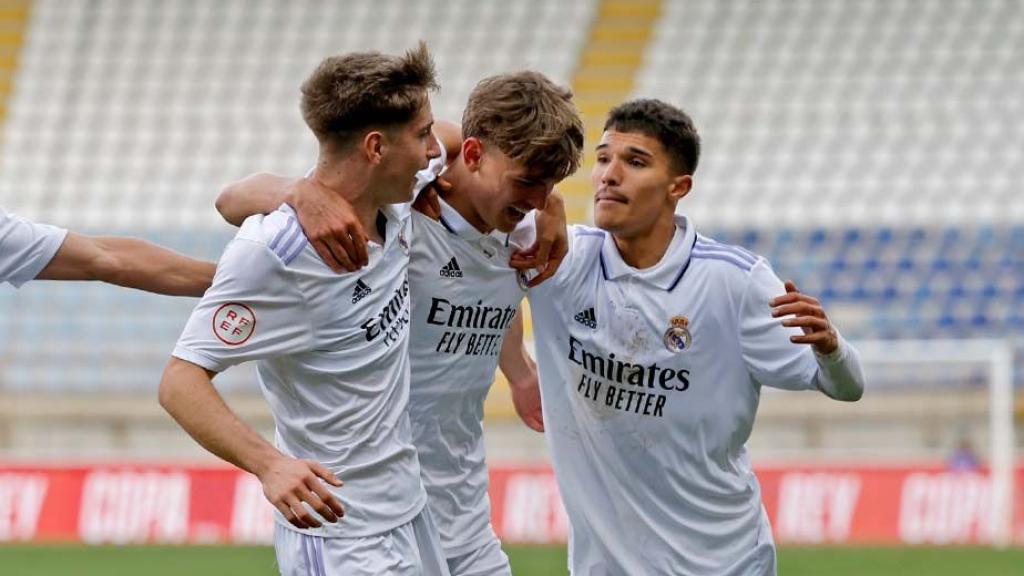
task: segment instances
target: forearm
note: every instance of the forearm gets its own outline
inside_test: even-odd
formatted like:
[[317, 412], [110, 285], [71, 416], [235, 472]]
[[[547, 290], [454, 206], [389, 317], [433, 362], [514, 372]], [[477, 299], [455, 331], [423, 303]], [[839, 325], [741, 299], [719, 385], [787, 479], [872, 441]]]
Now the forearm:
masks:
[[522, 318], [522, 308], [520, 307], [512, 324], [508, 329], [503, 342], [499, 358], [499, 367], [512, 388], [518, 386], [522, 383], [530, 382], [536, 373], [536, 365], [526, 349], [524, 341], [524, 334]]
[[270, 174], [255, 174], [223, 187], [215, 202], [215, 206], [217, 210], [226, 221], [235, 226], [240, 226], [245, 219], [254, 214], [267, 214], [277, 209], [286, 200], [286, 189], [291, 180]]
[[245, 470], [260, 476], [266, 466], [282, 455], [279, 451], [233, 413], [213, 386], [210, 373], [195, 364], [173, 357], [165, 369], [159, 390], [159, 400], [161, 405], [193, 439], [213, 454]]
[[95, 264], [96, 279], [113, 284], [162, 294], [178, 296], [201, 296], [211, 284], [216, 267], [214, 263], [188, 257], [140, 239], [113, 237], [101, 237], [93, 239], [100, 251]]
[[816, 385], [824, 393], [834, 399], [844, 401], [857, 401], [862, 397], [865, 385], [865, 378], [858, 351], [839, 335], [839, 346], [835, 351], [826, 356], [815, 354], [818, 364], [818, 372], [816, 378]]
[[36, 278], [43, 280], [72, 280], [99, 281], [163, 294], [197, 296], [202, 295], [210, 285], [215, 271], [215, 264], [190, 258], [140, 239], [116, 237], [90, 237], [70, 232], [53, 258]]

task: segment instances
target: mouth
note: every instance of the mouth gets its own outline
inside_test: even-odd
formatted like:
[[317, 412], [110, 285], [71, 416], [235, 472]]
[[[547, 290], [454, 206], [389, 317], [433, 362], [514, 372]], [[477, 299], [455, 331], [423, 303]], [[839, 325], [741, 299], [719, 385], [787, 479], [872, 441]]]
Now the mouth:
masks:
[[594, 197], [595, 204], [600, 204], [604, 202], [624, 205], [629, 203], [627, 198], [620, 194], [604, 189], [599, 189]]
[[526, 215], [529, 211], [529, 209], [524, 208], [511, 205], [504, 210], [509, 219], [518, 222], [522, 220]]

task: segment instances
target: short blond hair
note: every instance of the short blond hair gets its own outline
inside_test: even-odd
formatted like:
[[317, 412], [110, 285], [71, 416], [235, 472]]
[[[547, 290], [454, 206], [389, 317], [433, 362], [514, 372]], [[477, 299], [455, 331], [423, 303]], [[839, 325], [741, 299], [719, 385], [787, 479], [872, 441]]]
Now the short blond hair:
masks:
[[417, 48], [406, 52], [404, 56], [387, 55], [377, 52], [352, 53], [328, 57], [321, 62], [301, 87], [301, 109], [304, 120], [321, 142], [350, 143], [361, 131], [371, 127], [389, 127], [411, 121], [427, 101], [427, 91], [438, 88], [434, 64], [425, 44], [421, 41]]
[[574, 104], [572, 90], [556, 84], [539, 72], [523, 71], [488, 77], [478, 83], [470, 95], [462, 120], [463, 138], [474, 137], [494, 145], [509, 158], [525, 166], [531, 174], [561, 180], [575, 172], [581, 164], [584, 135], [583, 123]]

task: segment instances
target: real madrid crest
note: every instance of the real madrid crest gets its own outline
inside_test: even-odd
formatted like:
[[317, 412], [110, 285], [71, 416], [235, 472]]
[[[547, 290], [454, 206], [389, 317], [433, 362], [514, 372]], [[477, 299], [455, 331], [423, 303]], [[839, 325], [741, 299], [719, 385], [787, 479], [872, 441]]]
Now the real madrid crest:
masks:
[[678, 353], [690, 348], [692, 340], [692, 335], [688, 328], [689, 324], [689, 320], [686, 316], [678, 315], [671, 318], [670, 322], [670, 326], [663, 335], [663, 341], [665, 345], [670, 351]]
[[529, 279], [526, 272], [521, 270], [516, 271], [516, 276], [517, 282], [521, 290], [526, 291], [529, 287], [528, 288]]

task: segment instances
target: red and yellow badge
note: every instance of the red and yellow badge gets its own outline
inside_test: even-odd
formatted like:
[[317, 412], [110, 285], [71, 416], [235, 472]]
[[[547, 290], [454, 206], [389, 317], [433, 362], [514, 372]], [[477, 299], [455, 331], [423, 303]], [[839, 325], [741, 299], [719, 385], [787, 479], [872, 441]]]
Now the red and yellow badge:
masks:
[[244, 343], [253, 335], [256, 324], [256, 318], [252, 308], [242, 303], [232, 302], [220, 306], [214, 314], [212, 325], [215, 336], [224, 343], [230, 346], [236, 346]]
[[687, 349], [691, 346], [692, 340], [692, 336], [689, 330], [689, 320], [686, 316], [680, 315], [670, 318], [670, 326], [663, 335], [663, 341], [668, 350], [678, 353]]

